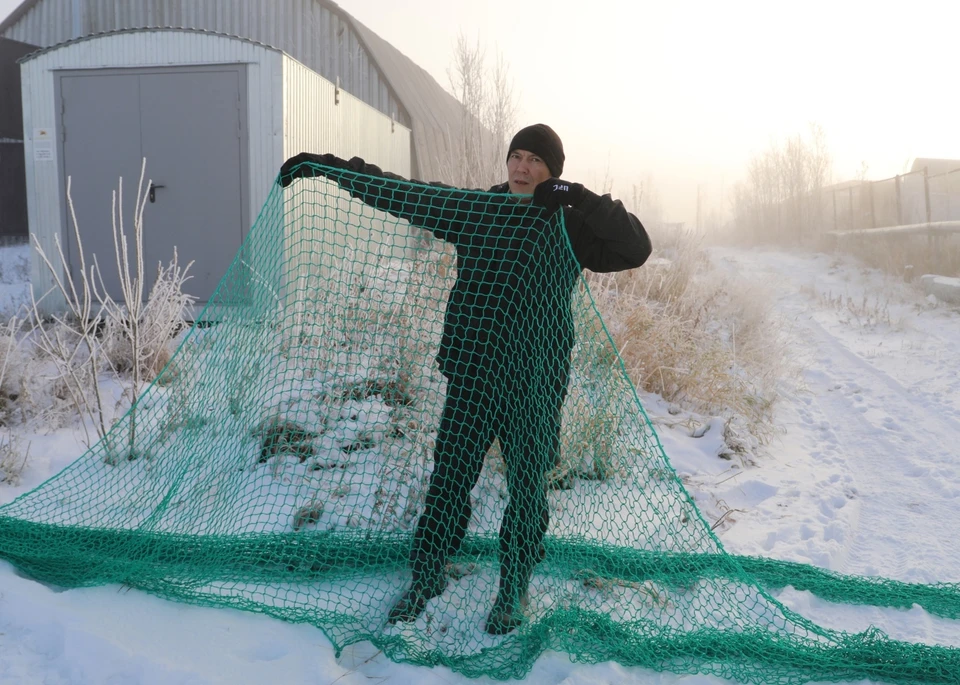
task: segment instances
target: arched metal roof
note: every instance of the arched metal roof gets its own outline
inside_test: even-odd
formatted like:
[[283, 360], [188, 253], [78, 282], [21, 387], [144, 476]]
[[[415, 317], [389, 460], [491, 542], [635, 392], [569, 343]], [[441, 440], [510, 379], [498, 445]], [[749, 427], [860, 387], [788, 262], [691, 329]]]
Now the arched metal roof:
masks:
[[[332, 81], [343, 75], [341, 87], [413, 129], [414, 175], [423, 180], [448, 181], [448, 161], [456, 155], [460, 137], [462, 111], [457, 100], [427, 72], [331, 0], [209, 0], [191, 4], [161, 0], [82, 0], [86, 9], [78, 22], [73, 21], [71, 0], [24, 0], [0, 25], [0, 35], [43, 46], [41, 50], [50, 50], [76, 40], [84, 40], [111, 32], [178, 28], [159, 24], [165, 19], [191, 25], [190, 30], [232, 37], [280, 50]], [[90, 34], [77, 38], [69, 34], [71, 24]], [[344, 36], [341, 28], [345, 25], [351, 30]], [[357, 46], [366, 54], [357, 55]], [[61, 36], [49, 40], [58, 31]]]

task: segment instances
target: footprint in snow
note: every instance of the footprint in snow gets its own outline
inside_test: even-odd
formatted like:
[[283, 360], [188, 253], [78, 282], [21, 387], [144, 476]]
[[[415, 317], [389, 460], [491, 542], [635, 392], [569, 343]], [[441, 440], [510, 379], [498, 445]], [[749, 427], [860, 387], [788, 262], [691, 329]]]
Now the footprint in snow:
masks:
[[824, 528], [824, 539], [827, 541], [834, 541], [843, 544], [845, 537], [844, 529], [838, 523], [831, 523]]
[[820, 502], [820, 509], [822, 516], [822, 520], [832, 520], [836, 514], [836, 510], [841, 509], [847, 504], [847, 498], [840, 495], [822, 499]]
[[259, 644], [246, 654], [249, 661], [274, 661], [282, 658], [288, 655], [289, 651], [288, 647], [282, 643], [278, 642], [265, 642]]
[[899, 431], [902, 429], [897, 422], [893, 418], [888, 416], [883, 421], [883, 427], [888, 430], [893, 431]]

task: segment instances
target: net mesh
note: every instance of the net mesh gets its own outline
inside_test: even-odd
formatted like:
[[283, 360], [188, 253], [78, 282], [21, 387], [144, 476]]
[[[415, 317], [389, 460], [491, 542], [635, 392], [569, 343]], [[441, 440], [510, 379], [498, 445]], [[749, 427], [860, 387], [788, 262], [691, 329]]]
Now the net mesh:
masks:
[[[672, 468], [611, 343], [572, 253], [562, 216], [499, 194], [458, 191], [319, 167], [327, 176], [276, 188], [213, 297], [167, 366], [102, 441], [49, 481], [0, 509], [0, 554], [38, 580], [66, 587], [119, 583], [183, 602], [239, 608], [320, 627], [337, 649], [368, 639], [393, 660], [446, 666], [470, 676], [522, 677], [547, 648], [584, 662], [611, 661], [680, 673], [707, 673], [754, 684], [869, 679], [901, 683], [955, 683], [960, 666], [958, 649], [892, 641], [874, 630], [856, 635], [826, 630], [787, 610], [767, 590], [792, 583], [838, 601], [908, 606], [916, 602], [943, 616], [958, 616], [958, 588], [847, 578], [797, 565], [727, 555]], [[433, 594], [415, 620], [386, 621], [414, 577]], [[503, 634], [491, 634], [495, 602], [507, 610]], [[445, 226], [434, 221], [439, 207], [456, 209], [458, 222]], [[453, 289], [457, 276], [473, 284], [466, 291]], [[487, 272], [466, 273], [482, 262]]]

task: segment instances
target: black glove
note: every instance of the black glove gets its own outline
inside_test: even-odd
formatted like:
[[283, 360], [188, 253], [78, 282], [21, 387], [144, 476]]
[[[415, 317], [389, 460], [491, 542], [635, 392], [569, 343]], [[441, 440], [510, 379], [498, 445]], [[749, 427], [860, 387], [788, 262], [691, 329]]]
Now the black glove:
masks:
[[319, 155], [303, 152], [286, 161], [281, 167], [278, 180], [281, 186], [288, 187], [296, 178], [311, 178], [325, 175], [323, 170], [315, 167], [311, 163], [344, 170], [361, 171], [364, 166], [363, 160], [356, 156], [348, 162], [330, 153]]
[[578, 206], [584, 197], [584, 185], [577, 183], [573, 183], [560, 179], [552, 177], [536, 186], [533, 196], [534, 204], [544, 207], [551, 213], [555, 211], [561, 206]]

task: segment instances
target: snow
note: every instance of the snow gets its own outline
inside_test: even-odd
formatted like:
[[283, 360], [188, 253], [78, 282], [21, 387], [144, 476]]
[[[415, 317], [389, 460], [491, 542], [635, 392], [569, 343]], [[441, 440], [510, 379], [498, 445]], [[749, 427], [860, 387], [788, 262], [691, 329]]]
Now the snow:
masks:
[[[740, 455], [724, 456], [723, 423], [719, 418], [679, 415], [657, 396], [641, 395], [672, 463], [729, 552], [802, 562], [842, 572], [923, 583], [960, 582], [960, 461], [956, 457], [960, 431], [960, 308], [925, 296], [919, 287], [895, 280], [846, 258], [815, 253], [711, 248], [716, 267], [763, 285], [775, 300], [797, 373], [784, 383], [777, 417], [778, 437], [761, 452], [743, 460]], [[441, 667], [430, 669], [392, 663], [366, 643], [352, 645], [338, 659], [320, 630], [237, 610], [201, 608], [172, 602], [117, 586], [62, 591], [20, 577], [12, 565], [0, 560], [0, 683], [127, 683], [131, 684], [284, 683], [425, 685], [474, 682]], [[786, 606], [827, 627], [859, 632], [873, 624], [895, 639], [960, 647], [960, 622], [937, 618], [917, 607], [901, 610], [833, 604], [789, 588], [772, 593]], [[547, 652], [526, 679], [532, 684], [631, 683], [713, 685], [725, 682], [713, 677], [664, 674], [612, 664], [572, 664], [564, 654]], [[0, 504], [6, 503], [58, 472], [83, 453], [82, 432], [77, 427], [18, 436], [31, 452], [18, 485], [0, 484]], [[25, 247], [0, 249], [0, 311], [9, 316], [26, 294]], [[379, 406], [360, 401], [342, 420], [343, 441], [364, 430], [382, 431]], [[283, 468], [300, 468], [295, 459]]]

